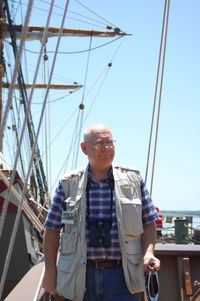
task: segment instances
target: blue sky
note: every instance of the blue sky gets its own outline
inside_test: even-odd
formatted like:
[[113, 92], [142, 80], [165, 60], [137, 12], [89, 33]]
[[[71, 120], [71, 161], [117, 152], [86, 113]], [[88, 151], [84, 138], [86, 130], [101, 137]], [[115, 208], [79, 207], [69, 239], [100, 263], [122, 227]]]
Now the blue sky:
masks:
[[[57, 102], [52, 102], [49, 107], [51, 118], [51, 141], [57, 135], [56, 142], [52, 143], [51, 158], [51, 164], [52, 184], [58, 176], [68, 152], [77, 114], [73, 116], [66, 128], [58, 135], [61, 128], [81, 102], [84, 92], [85, 118], [94, 100], [90, 113], [82, 128], [86, 128], [90, 124], [99, 122], [107, 124], [112, 130], [116, 141], [116, 153], [115, 162], [123, 165], [139, 168], [145, 178], [146, 161], [156, 77], [164, 4], [164, 1], [125, 0], [127, 1], [81, 0], [83, 4], [102, 17], [132, 35], [119, 40], [104, 47], [91, 51], [90, 55], [85, 88]], [[169, 17], [168, 35], [159, 128], [153, 190], [152, 196], [156, 205], [162, 210], [199, 210], [198, 191], [200, 180], [199, 170], [200, 166], [200, 138], [200, 94], [199, 83], [200, 61], [199, 57], [200, 49], [199, 29], [200, 25], [199, 13], [200, 9], [200, 1], [179, 0], [171, 1]], [[84, 84], [88, 56], [88, 52], [82, 54], [58, 55], [55, 68], [53, 82], [63, 82], [70, 83], [74, 81]], [[80, 22], [80, 14], [98, 19], [77, 2], [72, 0], [69, 3], [69, 9], [65, 24], [66, 27], [87, 28], [94, 28], [94, 26]], [[89, 49], [89, 38], [66, 38], [61, 41], [60, 51], [72, 51]], [[35, 1], [31, 24], [45, 23], [46, 12], [36, 8], [47, 9], [48, 5], [42, 1]], [[50, 25], [60, 26], [60, 16], [65, 1], [56, 1], [57, 7]], [[42, 106], [35, 103], [40, 101], [41, 95], [35, 94], [36, 101], [32, 106], [33, 110], [33, 116], [36, 120]], [[101, 84], [103, 77], [95, 84], [101, 73], [112, 59], [112, 65], [102, 85]], [[28, 42], [25, 47], [39, 52], [40, 42]], [[107, 43], [108, 39], [92, 39], [92, 47]], [[49, 99], [56, 99], [69, 93], [52, 91]], [[33, 54], [28, 54], [29, 69], [34, 69], [33, 60], [38, 57]], [[54, 50], [56, 39], [48, 39], [47, 51]], [[78, 166], [87, 163], [86, 158], [80, 152]], [[50, 69], [53, 54], [49, 54]], [[146, 186], [150, 187], [150, 173]], [[40, 140], [44, 141], [44, 134], [41, 134]], [[103, 29], [98, 26], [94, 29]]]

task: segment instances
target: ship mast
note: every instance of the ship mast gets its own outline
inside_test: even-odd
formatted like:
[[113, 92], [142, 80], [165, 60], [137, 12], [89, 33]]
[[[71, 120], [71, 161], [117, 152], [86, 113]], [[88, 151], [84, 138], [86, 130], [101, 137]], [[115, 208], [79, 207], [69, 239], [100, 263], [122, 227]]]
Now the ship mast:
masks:
[[[131, 34], [123, 32], [117, 27], [113, 29], [111, 26], [107, 26], [107, 31], [99, 30], [82, 29], [68, 28], [63, 28], [62, 31], [62, 37], [76, 36], [77, 37], [86, 37], [90, 36], [97, 37], [107, 37], [124, 36], [131, 35]], [[45, 29], [43, 26], [39, 26], [32, 25], [28, 26], [26, 39], [29, 40], [34, 40], [36, 39], [41, 40]], [[48, 32], [47, 36], [48, 38], [53, 37], [57, 37], [60, 30], [59, 28], [55, 27], [48, 27]], [[21, 34], [23, 27], [22, 25], [13, 25], [13, 29], [15, 30], [16, 38], [20, 39]], [[6, 38], [10, 37], [9, 26], [7, 23], [5, 29], [4, 33], [4, 37]]]
[[[9, 8], [7, 0], [0, 0], [1, 4], [0, 27], [0, 38], [1, 42], [0, 49], [1, 53], [0, 70], [0, 122], [1, 124], [2, 104], [2, 88], [9, 88], [10, 84], [11, 83], [5, 82], [2, 80], [4, 72], [3, 49], [3, 39], [10, 37], [14, 55], [16, 59], [17, 51], [17, 45], [16, 40], [20, 39], [23, 28], [23, 25], [14, 25], [11, 19]], [[89, 36], [96, 37], [110, 37], [131, 35], [121, 31], [119, 28], [112, 28], [111, 26], [107, 26], [107, 31], [97, 30], [80, 29], [64, 28], [62, 30], [62, 37], [76, 36], [77, 37], [85, 37]], [[37, 145], [34, 157], [34, 165], [33, 163], [35, 177], [36, 177], [39, 188], [40, 200], [43, 205], [45, 202], [45, 193], [48, 199], [48, 188], [43, 166], [38, 145]], [[21, 102], [24, 108], [24, 112], [26, 112], [27, 104], [28, 104], [27, 89], [32, 88], [32, 83], [25, 83], [22, 71], [21, 66], [19, 66], [17, 81], [18, 83], [14, 84], [14, 89], [19, 89], [21, 97]], [[26, 38], [28, 40], [36, 40], [34, 39], [42, 40], [43, 35], [46, 27], [40, 26], [28, 26]], [[35, 138], [35, 131], [31, 113], [31, 111], [27, 119], [27, 124], [29, 136], [30, 143], [31, 149], [34, 144]], [[51, 84], [49, 88], [54, 89], [71, 89], [69, 90], [80, 88], [83, 86], [76, 84], [71, 85]], [[54, 37], [58, 36], [60, 29], [55, 27], [48, 27], [47, 38]], [[47, 88], [47, 84], [42, 84], [38, 83], [40, 84], [35, 84], [34, 88]], [[5, 22], [5, 18], [3, 18], [4, 11], [3, 10], [3, 1], [5, 6], [5, 11], [8, 23]]]
[[[40, 201], [42, 205], [46, 203], [46, 199], [48, 199], [48, 187], [44, 171], [43, 164], [41, 159], [40, 152], [38, 144], [37, 143], [33, 160], [34, 163], [33, 166], [33, 172], [37, 181], [40, 198]], [[26, 114], [27, 107], [28, 103], [28, 98], [21, 66], [20, 64], [19, 66], [17, 79], [20, 90], [20, 92], [24, 109], [24, 113]], [[5, 5], [5, 12], [7, 17], [9, 28], [11, 41], [14, 55], [14, 56], [16, 60], [17, 52], [17, 46], [16, 41], [15, 32], [11, 18], [8, 4], [7, 0], [4, 1]], [[30, 143], [31, 150], [34, 144], [36, 135], [33, 121], [31, 112], [30, 112], [27, 118], [27, 124]]]

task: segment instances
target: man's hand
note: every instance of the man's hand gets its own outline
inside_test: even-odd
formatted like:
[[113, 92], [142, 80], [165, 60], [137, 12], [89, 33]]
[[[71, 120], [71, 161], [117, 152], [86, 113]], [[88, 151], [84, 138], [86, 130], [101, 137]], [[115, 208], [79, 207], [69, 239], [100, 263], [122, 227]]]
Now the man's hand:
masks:
[[151, 269], [156, 269], [154, 270], [159, 271], [160, 267], [160, 260], [154, 256], [151, 252], [146, 252], [146, 253], [143, 260], [144, 260], [144, 265], [143, 263], [144, 269], [145, 270], [143, 271], [148, 272], [150, 266], [151, 267], [153, 268]]
[[144, 230], [142, 237], [142, 243], [144, 258], [143, 256], [144, 262], [144, 271], [147, 272], [148, 272], [149, 268], [150, 267], [154, 268], [157, 272], [160, 268], [160, 260], [154, 256], [154, 249], [156, 237], [156, 231], [155, 222], [152, 222], [143, 226]]

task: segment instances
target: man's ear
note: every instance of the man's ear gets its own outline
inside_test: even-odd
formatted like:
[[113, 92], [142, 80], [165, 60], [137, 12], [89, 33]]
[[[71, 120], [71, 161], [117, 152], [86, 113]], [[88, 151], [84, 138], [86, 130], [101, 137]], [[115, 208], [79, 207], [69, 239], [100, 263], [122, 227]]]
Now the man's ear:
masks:
[[83, 153], [87, 155], [87, 147], [86, 143], [82, 142], [81, 143], [81, 148], [83, 152]]

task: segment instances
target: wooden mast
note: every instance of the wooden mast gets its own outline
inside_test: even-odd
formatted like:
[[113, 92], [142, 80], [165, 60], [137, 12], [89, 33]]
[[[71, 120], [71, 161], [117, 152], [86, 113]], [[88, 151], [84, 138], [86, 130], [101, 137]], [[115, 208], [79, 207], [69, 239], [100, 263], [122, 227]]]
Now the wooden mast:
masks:
[[[107, 26], [107, 31], [103, 31], [82, 29], [77, 29], [65, 28], [61, 30], [62, 37], [69, 36], [85, 37], [89, 36], [98, 37], [107, 37], [124, 36], [130, 34], [123, 32], [118, 28], [111, 29], [113, 28], [111, 26]], [[23, 29], [23, 25], [14, 25], [11, 19], [7, 0], [6, 1], [6, 11], [8, 23], [4, 22], [1, 28], [2, 43], [3, 43], [3, 39], [10, 38], [12, 43], [14, 55], [16, 56], [17, 47], [16, 40], [21, 38], [21, 33]], [[40, 196], [43, 204], [44, 199], [43, 196], [43, 192], [47, 193], [48, 189], [46, 179], [43, 168], [40, 155], [39, 147], [37, 145], [36, 155], [34, 156], [34, 160], [36, 171], [36, 176], [38, 180], [39, 187], [45, 187], [40, 189]], [[20, 89], [20, 94], [21, 92], [24, 108], [26, 112], [27, 96], [26, 89], [32, 87], [32, 84], [25, 83], [24, 80], [21, 68], [20, 66], [18, 74], [18, 82], [14, 86], [15, 89]], [[26, 36], [26, 40], [35, 40], [37, 39], [41, 41], [46, 28], [42, 26], [28, 26], [28, 28]], [[27, 121], [30, 142], [31, 148], [34, 141], [35, 132], [31, 114], [30, 112]], [[75, 89], [80, 88], [83, 86], [78, 84], [70, 85], [52, 84], [48, 87], [55, 89]], [[52, 27], [48, 27], [47, 38], [59, 36], [58, 35], [60, 32], [60, 28]], [[3, 82], [1, 76], [1, 88], [9, 88], [10, 83]], [[47, 88], [47, 84], [35, 84], [34, 88]], [[3, 0], [0, 1], [3, 5]], [[3, 8], [2, 11], [3, 14]]]
[[[124, 36], [131, 35], [131, 34], [123, 32], [117, 27], [113, 29], [112, 27], [108, 26], [107, 27], [108, 31], [97, 30], [81, 29], [67, 28], [63, 28], [62, 31], [62, 37], [68, 36], [88, 37], [86, 36], [101, 37], [105, 37]], [[29, 40], [37, 39], [41, 40], [42, 39], [42, 35], [45, 30], [45, 27], [41, 26], [30, 25], [28, 28], [27, 35], [26, 39]], [[59, 36], [58, 35], [60, 28], [54, 27], [48, 27], [48, 31], [47, 38]], [[16, 38], [20, 38], [23, 27], [22, 25], [13, 25], [16, 34]], [[10, 36], [9, 32], [9, 28], [8, 24], [5, 24], [4, 37], [6, 38]]]
[[[62, 32], [62, 36], [65, 37], [73, 36], [80, 37], [85, 37], [89, 36], [98, 37], [109, 37], [122, 36], [131, 35], [131, 34], [123, 32], [118, 27], [114, 28], [107, 26], [107, 31], [97, 30], [81, 29], [67, 28], [63, 28]], [[30, 25], [27, 32], [26, 40], [34, 40], [36, 39], [41, 40], [43, 34], [46, 28], [42, 26]], [[84, 86], [76, 84], [72, 85], [64, 84], [51, 84], [50, 87], [52, 89], [74, 89], [81, 88]], [[48, 27], [48, 31], [47, 38], [59, 36], [58, 35], [60, 29], [56, 27]], [[23, 26], [21, 25], [13, 25], [15, 32], [15, 38], [20, 39]], [[5, 24], [1, 33], [3, 38], [10, 38], [9, 26], [8, 24]], [[8, 83], [2, 82], [2, 76], [1, 79], [1, 87], [9, 88], [10, 84]], [[47, 88], [47, 85], [43, 84], [36, 84], [34, 88]], [[27, 83], [25, 86], [28, 89], [32, 87], [32, 84]], [[14, 88], [16, 89], [20, 89], [19, 85], [15, 83]]]
[[[75, 89], [83, 87], [82, 85], [74, 84], [50, 84], [50, 88], [53, 89]], [[46, 84], [35, 84], [34, 88], [43, 89], [47, 88], [49, 86]], [[5, 82], [2, 82], [2, 87], [5, 88], [9, 88], [10, 86], [10, 84]], [[28, 89], [32, 88], [33, 85], [30, 83], [26, 83], [25, 86], [26, 89]], [[14, 84], [13, 87], [15, 89], [20, 89], [20, 85], [18, 84]]]

